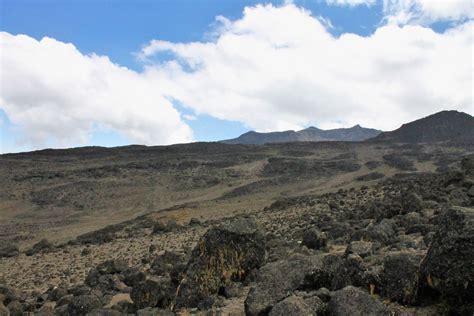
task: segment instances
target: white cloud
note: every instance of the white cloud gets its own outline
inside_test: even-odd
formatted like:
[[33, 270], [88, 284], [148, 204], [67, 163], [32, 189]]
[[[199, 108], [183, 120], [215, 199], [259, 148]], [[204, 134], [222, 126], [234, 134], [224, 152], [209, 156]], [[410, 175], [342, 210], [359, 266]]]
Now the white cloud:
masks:
[[352, 7], [362, 5], [371, 6], [375, 4], [376, 2], [376, 0], [326, 0], [326, 2], [328, 5], [347, 6], [348, 6]]
[[168, 95], [178, 100], [198, 113], [206, 113], [218, 118], [239, 121], [255, 129], [263, 131], [301, 128], [308, 124], [316, 124], [322, 127], [351, 126], [359, 123], [363, 125], [387, 130], [396, 128], [403, 123], [445, 109], [456, 109], [473, 113], [472, 90], [472, 22], [460, 25], [442, 34], [425, 27], [388, 25], [380, 27], [372, 36], [364, 37], [353, 34], [344, 34], [337, 38], [333, 37], [317, 18], [308, 12], [293, 5], [278, 7], [260, 5], [245, 9], [242, 19], [227, 22], [213, 42], [174, 43], [163, 41], [153, 41], [140, 52], [146, 57], [164, 51], [175, 54], [176, 59], [164, 65], [148, 66], [147, 75], [155, 78]]
[[[264, 131], [303, 128], [311, 123], [323, 128], [360, 125], [388, 130], [396, 128], [403, 123], [445, 109], [456, 109], [473, 114], [473, 106], [472, 21], [462, 23], [441, 34], [423, 26], [390, 24], [378, 28], [375, 33], [367, 37], [347, 33], [335, 38], [328, 30], [329, 25], [305, 10], [290, 4], [279, 7], [264, 5], [246, 8], [243, 17], [234, 21], [219, 16], [210, 41], [181, 43], [153, 40], [138, 54], [147, 62], [144, 72], [138, 73], [112, 63], [107, 57], [81, 54], [74, 46], [49, 38], [39, 41], [24, 35], [0, 34], [1, 65], [0, 70], [0, 106], [7, 115], [9, 120], [24, 131], [25, 141], [37, 148], [53, 139], [61, 147], [87, 142], [91, 132], [97, 128], [116, 131], [136, 143], [164, 144], [191, 141], [193, 133], [185, 122], [194, 118], [179, 113], [169, 100], [175, 100], [197, 115], [207, 114], [219, 119], [238, 121], [253, 129]], [[175, 57], [167, 63], [152, 64], [153, 56], [161, 52], [171, 52]]]
[[0, 96], [0, 106], [5, 112], [12, 123], [21, 128], [23, 137], [22, 142], [34, 148], [39, 148], [48, 144], [61, 147], [76, 144], [87, 144], [90, 134], [97, 128], [115, 131], [128, 138], [131, 142], [147, 144], [168, 144], [192, 140], [192, 131], [180, 118], [179, 114], [151, 78], [112, 63], [107, 57], [94, 55], [82, 55], [72, 44], [68, 44], [49, 38], [43, 38], [40, 42], [25, 35], [13, 35], [4, 32], [0, 34], [1, 65], [0, 70], [1, 85]]
[[474, 18], [474, 2], [471, 0], [384, 0], [383, 4], [386, 17], [387, 23], [406, 24], [412, 23], [417, 24], [428, 25], [437, 21], [457, 21]]

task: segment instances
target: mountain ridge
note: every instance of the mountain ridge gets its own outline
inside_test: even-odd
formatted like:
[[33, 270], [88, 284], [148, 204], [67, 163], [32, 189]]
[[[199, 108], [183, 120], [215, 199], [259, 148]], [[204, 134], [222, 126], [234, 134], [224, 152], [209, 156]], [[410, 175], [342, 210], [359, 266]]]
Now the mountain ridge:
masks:
[[296, 141], [362, 141], [370, 139], [379, 135], [382, 131], [374, 129], [361, 127], [359, 124], [349, 128], [341, 128], [325, 130], [313, 126], [297, 131], [291, 130], [263, 133], [251, 131], [245, 133], [236, 138], [219, 141], [222, 143], [231, 144], [250, 144], [261, 145], [267, 143], [298, 142]]

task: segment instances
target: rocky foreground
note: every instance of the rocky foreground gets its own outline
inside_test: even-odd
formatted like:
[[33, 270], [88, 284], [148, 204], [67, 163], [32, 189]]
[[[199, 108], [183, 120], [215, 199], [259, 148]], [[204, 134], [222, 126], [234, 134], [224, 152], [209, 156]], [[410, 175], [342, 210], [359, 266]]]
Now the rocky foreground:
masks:
[[[176, 314], [239, 315], [474, 315], [474, 158], [464, 158], [458, 168], [439, 173], [410, 173], [397, 175], [376, 185], [316, 196], [308, 196], [282, 200], [263, 210], [216, 221], [201, 222], [195, 218], [185, 227], [172, 222], [153, 221], [151, 216], [143, 216], [131, 221], [81, 236], [69, 243], [56, 246], [44, 239], [22, 254], [14, 245], [4, 244], [0, 250], [0, 302], [0, 315], [36, 314], [41, 315], [172, 315]], [[27, 259], [35, 263], [21, 269]]]

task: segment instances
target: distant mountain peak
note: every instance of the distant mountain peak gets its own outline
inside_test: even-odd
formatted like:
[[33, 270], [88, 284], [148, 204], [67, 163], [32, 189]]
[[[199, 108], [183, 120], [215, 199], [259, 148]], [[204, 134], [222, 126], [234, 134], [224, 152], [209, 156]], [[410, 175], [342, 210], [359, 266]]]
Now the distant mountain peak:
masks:
[[453, 110], [444, 110], [420, 119], [404, 124], [399, 128], [393, 131], [381, 133], [371, 141], [397, 142], [400, 143], [424, 143], [449, 141], [474, 142], [474, 117], [466, 113]]
[[285, 142], [308, 141], [363, 141], [374, 137], [381, 133], [381, 131], [373, 129], [364, 128], [359, 125], [356, 125], [350, 128], [344, 128], [325, 130], [312, 126], [299, 131], [288, 130], [288, 131], [273, 132], [267, 133], [247, 132], [234, 139], [224, 140], [220, 142], [231, 144], [254, 144], [277, 143]]

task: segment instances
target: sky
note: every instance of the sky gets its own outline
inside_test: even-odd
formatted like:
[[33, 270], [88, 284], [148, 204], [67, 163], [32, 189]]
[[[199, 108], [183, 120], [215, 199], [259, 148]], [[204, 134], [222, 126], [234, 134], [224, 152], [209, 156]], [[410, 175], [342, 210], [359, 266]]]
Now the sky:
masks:
[[0, 153], [18, 152], [47, 148], [61, 148], [81, 146], [117, 146], [131, 144], [160, 145], [198, 141], [213, 141], [235, 137], [249, 130], [263, 131], [297, 130], [312, 126], [323, 128], [349, 127], [357, 125], [391, 131], [404, 123], [443, 110], [458, 110], [473, 114], [473, 48], [474, 2], [470, 0], [302, 0], [287, 1], [157, 0], [0, 0]]

